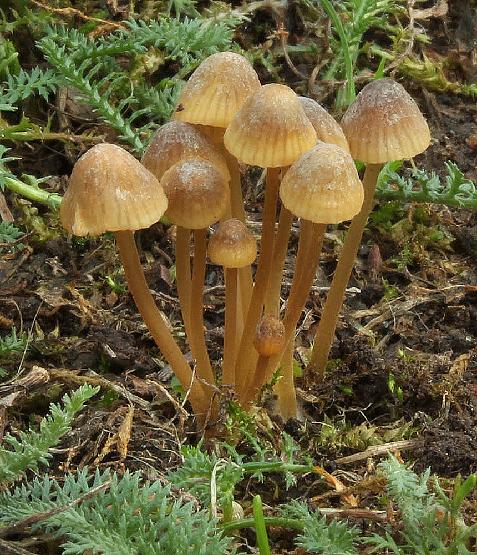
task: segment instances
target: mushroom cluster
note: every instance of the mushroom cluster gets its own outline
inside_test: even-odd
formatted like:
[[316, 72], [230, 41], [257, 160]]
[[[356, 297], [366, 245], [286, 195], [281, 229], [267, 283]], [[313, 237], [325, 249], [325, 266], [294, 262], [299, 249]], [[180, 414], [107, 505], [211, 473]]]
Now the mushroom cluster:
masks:
[[[92, 148], [76, 162], [60, 211], [61, 221], [68, 232], [77, 235], [98, 235], [107, 231], [114, 231], [130, 292], [156, 344], [188, 394], [193, 411], [202, 425], [218, 417], [221, 391], [231, 392], [245, 409], [253, 403], [261, 389], [279, 369], [281, 377], [275, 385], [278, 411], [286, 418], [298, 415], [293, 376], [294, 334], [314, 280], [326, 226], [352, 220], [319, 325], [309, 368], [322, 376], [334, 334], [338, 313], [373, 199], [376, 182], [381, 167], [387, 161], [411, 157], [426, 149], [430, 140], [428, 127], [416, 104], [399, 84], [387, 79], [375, 81], [365, 87], [345, 114], [341, 126], [313, 99], [298, 97], [289, 87], [278, 84], [261, 85], [255, 70], [244, 57], [230, 51], [211, 55], [196, 70], [182, 90], [173, 120], [157, 130], [140, 162], [117, 145], [101, 144]], [[164, 215], [176, 226], [176, 283], [183, 321], [194, 364], [189, 363], [172, 335], [166, 318], [158, 309], [145, 280], [134, 238], [134, 231], [149, 227]], [[223, 268], [225, 284], [224, 346], [221, 369], [211, 362], [204, 333], [203, 290], [207, 260]], [[260, 243], [248, 229], [241, 184], [241, 168], [245, 165], [259, 166], [266, 174]], [[293, 281], [286, 303], [281, 302], [283, 269], [288, 249], [293, 219], [300, 219], [300, 229]], [[365, 162], [364, 189], [353, 159]]]

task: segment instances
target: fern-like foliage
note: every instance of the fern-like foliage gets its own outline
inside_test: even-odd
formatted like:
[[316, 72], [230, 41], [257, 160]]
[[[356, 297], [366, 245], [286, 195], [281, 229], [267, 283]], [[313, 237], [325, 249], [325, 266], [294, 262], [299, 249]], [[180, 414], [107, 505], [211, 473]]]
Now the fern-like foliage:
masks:
[[36, 93], [46, 100], [51, 92], [55, 91], [59, 83], [59, 79], [52, 69], [43, 70], [36, 66], [30, 73], [23, 70], [16, 74], [8, 74], [6, 81], [4, 84], [1, 98], [2, 102], [12, 105], [24, 100]]
[[311, 513], [305, 503], [294, 501], [280, 508], [282, 513], [286, 517], [298, 519], [303, 523], [303, 530], [296, 538], [296, 545], [303, 548], [308, 552], [323, 555], [357, 555], [356, 542], [359, 532], [355, 527], [348, 527], [346, 523], [335, 520], [328, 521], [325, 516], [321, 515], [319, 510]]
[[[157, 482], [143, 482], [139, 473], [126, 473], [121, 477], [106, 470], [103, 474], [98, 471], [92, 476], [84, 468], [75, 475], [67, 475], [62, 484], [46, 476], [41, 479], [36, 479], [0, 496], [0, 524], [7, 525], [35, 514], [48, 512], [61, 507], [69, 507], [63, 511], [53, 515], [37, 524], [36, 528], [42, 528], [66, 540], [62, 546], [64, 555], [81, 555], [88, 552], [106, 555], [204, 555], [228, 554], [234, 552], [230, 547], [231, 540], [216, 530], [214, 520], [210, 518], [206, 511], [196, 509], [192, 503], [185, 503], [170, 496], [170, 489]], [[103, 485], [106, 489], [96, 496], [87, 498], [75, 506], [70, 506]]]
[[31, 430], [27, 432], [21, 431], [18, 438], [8, 434], [4, 437], [4, 442], [8, 447], [0, 446], [0, 483], [11, 482], [17, 479], [27, 470], [36, 470], [40, 464], [46, 464], [49, 457], [49, 449], [57, 445], [63, 435], [69, 431], [74, 417], [83, 407], [86, 401], [96, 394], [100, 388], [94, 388], [85, 384], [70, 395], [66, 394], [63, 398], [63, 407], [56, 404], [51, 405], [49, 415], [41, 421], [39, 430]]
[[27, 341], [28, 337], [26, 333], [22, 332], [18, 333], [15, 327], [13, 327], [10, 332], [10, 333], [3, 337], [0, 337], [0, 360], [11, 354], [11, 353], [24, 351], [27, 345]]
[[384, 536], [374, 535], [365, 541], [374, 546], [374, 552], [386, 551], [398, 555], [427, 555], [431, 554], [450, 555], [468, 555], [472, 553], [469, 549], [471, 541], [477, 537], [477, 525], [467, 526], [461, 516], [462, 504], [466, 496], [476, 487], [477, 478], [474, 474], [462, 482], [459, 478], [456, 482], [453, 497], [448, 497], [435, 479], [434, 485], [437, 495], [429, 491], [429, 470], [419, 477], [394, 457], [390, 456], [388, 460], [380, 464], [380, 468], [387, 478], [389, 495], [398, 507], [401, 520], [401, 532], [393, 534], [391, 529], [387, 529]]
[[444, 204], [450, 206], [457, 206], [462, 208], [477, 209], [477, 188], [474, 182], [466, 178], [457, 165], [449, 161], [445, 163], [446, 174], [443, 180], [434, 172], [428, 172], [417, 168], [412, 170], [409, 177], [404, 177], [397, 172], [402, 166], [402, 161], [388, 163], [383, 169], [378, 180], [377, 191], [377, 197], [387, 200], [400, 200], [406, 202], [428, 202]]
[[12, 222], [2, 221], [0, 224], [0, 243], [12, 243], [18, 240], [23, 234], [21, 230], [15, 226]]

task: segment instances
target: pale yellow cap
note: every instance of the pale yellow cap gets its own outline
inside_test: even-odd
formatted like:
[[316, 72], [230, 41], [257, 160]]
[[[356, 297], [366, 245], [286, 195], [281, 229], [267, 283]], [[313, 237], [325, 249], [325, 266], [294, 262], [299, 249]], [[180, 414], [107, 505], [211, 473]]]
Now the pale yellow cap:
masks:
[[213, 163], [222, 174], [226, 180], [230, 180], [230, 176], [226, 161], [224, 157], [206, 136], [202, 132], [192, 125], [181, 121], [172, 121], [163, 125], [154, 135], [141, 160], [142, 164], [160, 180], [165, 171], [181, 160], [187, 158], [205, 159]]
[[283, 323], [273, 315], [268, 314], [264, 316], [258, 324], [253, 344], [259, 355], [267, 357], [280, 353], [285, 345], [285, 328]]
[[319, 103], [312, 99], [307, 97], [298, 97], [306, 115], [316, 132], [318, 140], [328, 143], [336, 144], [345, 150], [349, 152], [349, 147], [346, 138], [342, 129], [338, 123]]
[[343, 117], [341, 124], [349, 145], [353, 158], [368, 164], [379, 164], [391, 161], [411, 158], [427, 149], [430, 143], [430, 133], [428, 125], [416, 103], [400, 84], [390, 79], [382, 79], [373, 81], [364, 87]]
[[246, 58], [233, 52], [220, 52], [210, 56], [203, 61], [191, 76], [180, 94], [174, 118], [191, 123], [225, 128], [252, 93], [260, 88], [260, 82], [255, 71]]
[[177, 163], [165, 172], [160, 182], [168, 198], [169, 206], [166, 215], [173, 223], [188, 229], [202, 229], [208, 227], [222, 218], [228, 206], [229, 200], [229, 186], [220, 171], [209, 161], [198, 159], [186, 159]]
[[298, 217], [320, 224], [332, 224], [352, 219], [360, 210], [364, 199], [363, 187], [350, 154], [337, 145], [319, 142], [315, 147], [306, 153], [294, 164], [288, 170], [281, 183], [280, 190], [280, 197], [284, 206]]
[[244, 223], [236, 219], [230, 219], [220, 223], [219, 227], [214, 234], [210, 237], [208, 245], [208, 255], [212, 263], [223, 266], [227, 268], [239, 268], [247, 266], [254, 262], [257, 254], [257, 245], [253, 234], [249, 231]]
[[117, 145], [104, 143], [93, 147], [80, 157], [73, 168], [68, 187], [60, 207], [60, 217], [63, 227], [70, 233], [80, 236], [90, 235], [95, 236], [108, 231], [135, 230], [146, 228], [159, 220], [166, 210], [168, 203], [164, 192], [157, 179], [129, 153]]
[[248, 100], [229, 125], [224, 136], [224, 144], [228, 151], [241, 162], [265, 168], [282, 167], [290, 165], [304, 153], [316, 144], [316, 134], [303, 109], [297, 96], [289, 87], [278, 84], [265, 85], [252, 96]]

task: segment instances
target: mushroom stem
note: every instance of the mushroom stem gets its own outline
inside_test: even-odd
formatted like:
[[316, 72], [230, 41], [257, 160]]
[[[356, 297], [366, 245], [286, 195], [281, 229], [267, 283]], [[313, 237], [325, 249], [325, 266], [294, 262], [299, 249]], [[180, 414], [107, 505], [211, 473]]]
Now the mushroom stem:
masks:
[[222, 385], [229, 386], [235, 385], [235, 368], [237, 336], [236, 330], [237, 324], [237, 298], [238, 270], [235, 268], [225, 268], [226, 278], [225, 305], [225, 322], [224, 347], [222, 377]]
[[323, 379], [325, 370], [335, 333], [339, 312], [343, 303], [346, 288], [350, 278], [365, 226], [372, 208], [377, 180], [383, 164], [367, 165], [363, 179], [364, 195], [364, 200], [361, 211], [354, 217], [348, 231], [322, 313], [315, 337], [313, 349], [309, 364], [306, 368], [306, 372], [316, 372], [320, 381]]
[[299, 246], [297, 257], [297, 266], [303, 265], [303, 271], [295, 276], [292, 285], [283, 322], [285, 329], [285, 347], [278, 353], [269, 358], [266, 370], [262, 376], [253, 376], [245, 390], [242, 399], [243, 406], [249, 405], [255, 397], [260, 388], [270, 379], [281, 359], [288, 343], [293, 337], [298, 320], [305, 305], [307, 297], [315, 276], [326, 226], [325, 224], [316, 224], [302, 219]]
[[269, 278], [265, 302], [265, 313], [274, 315], [278, 318], [280, 296], [283, 271], [288, 244], [293, 217], [293, 214], [283, 206], [280, 213], [278, 228], [274, 246], [273, 255], [272, 267]]
[[279, 414], [286, 420], [297, 417], [297, 406], [296, 391], [294, 385], [294, 378], [293, 357], [295, 341], [293, 336], [288, 343], [282, 357], [280, 365], [281, 367], [281, 378], [277, 383], [274, 390], [277, 395], [277, 406]]
[[116, 231], [115, 236], [121, 259], [124, 267], [129, 289], [134, 299], [136, 305], [145, 323], [158, 347], [176, 375], [185, 391], [189, 391], [189, 398], [196, 415], [200, 414], [204, 415], [209, 409], [210, 402], [205, 393], [200, 383], [194, 379], [191, 369], [184, 356], [181, 352], [171, 333], [164, 317], [157, 307], [148, 287], [139, 258], [134, 238], [134, 233], [130, 231]]
[[178, 296], [184, 324], [187, 331], [189, 329], [191, 297], [191, 276], [190, 253], [190, 230], [178, 225], [176, 231], [176, 283]]
[[193, 355], [196, 360], [198, 376], [213, 387], [215, 381], [205, 341], [203, 313], [203, 287], [205, 275], [206, 261], [206, 239], [207, 229], [194, 230], [194, 258], [191, 287], [190, 322], [190, 327], [188, 332], [191, 349]]
[[262, 232], [259, 257], [256, 274], [256, 278], [240, 344], [237, 354], [237, 358], [235, 374], [238, 395], [240, 400], [245, 393], [246, 384], [251, 380], [255, 368], [256, 352], [253, 347], [253, 340], [258, 322], [261, 316], [269, 276], [272, 265], [273, 250], [275, 230], [276, 210], [279, 182], [279, 168], [268, 168], [267, 173], [267, 181], [265, 191], [265, 198], [262, 219]]

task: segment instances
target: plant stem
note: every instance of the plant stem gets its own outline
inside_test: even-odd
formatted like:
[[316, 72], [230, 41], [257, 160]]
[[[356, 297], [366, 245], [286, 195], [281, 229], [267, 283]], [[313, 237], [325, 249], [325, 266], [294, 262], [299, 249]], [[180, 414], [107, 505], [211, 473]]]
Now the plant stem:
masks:
[[262, 503], [260, 495], [256, 495], [253, 499], [252, 505], [253, 511], [253, 518], [255, 526], [256, 534], [257, 546], [259, 550], [260, 555], [271, 555], [271, 552], [267, 534], [266, 526], [264, 518], [263, 509]]
[[280, 214], [278, 228], [273, 253], [273, 258], [272, 267], [269, 278], [265, 301], [265, 313], [279, 317], [279, 306], [282, 281], [283, 271], [290, 233], [293, 218], [293, 214], [289, 210], [282, 206]]
[[235, 386], [235, 368], [236, 356], [237, 334], [237, 318], [238, 270], [235, 268], [225, 268], [226, 278], [225, 305], [225, 322], [224, 345], [223, 359], [222, 380], [222, 385], [231, 386]]
[[310, 361], [306, 369], [307, 372], [313, 372], [317, 373], [319, 380], [323, 379], [328, 358], [335, 332], [339, 313], [342, 305], [346, 288], [350, 278], [365, 226], [373, 205], [374, 193], [377, 181], [382, 165], [367, 165], [363, 179], [364, 193], [364, 201], [361, 211], [354, 217], [347, 233], [345, 241], [335, 272], [314, 340], [314, 345]]
[[137, 307], [145, 323], [158, 347], [176, 375], [185, 391], [189, 391], [189, 398], [196, 415], [205, 414], [209, 407], [209, 402], [200, 383], [194, 379], [191, 369], [184, 356], [181, 352], [171, 333], [164, 317], [157, 307], [148, 287], [140, 262], [134, 238], [134, 233], [130, 231], [116, 231], [115, 236], [121, 259], [124, 267], [129, 289], [133, 297]]
[[191, 283], [190, 247], [190, 230], [177, 225], [176, 232], [176, 284], [179, 301], [184, 324], [186, 331], [190, 329]]
[[253, 346], [253, 340], [258, 322], [261, 315], [270, 272], [272, 265], [274, 238], [275, 232], [276, 210], [279, 182], [279, 168], [268, 168], [267, 173], [267, 181], [265, 191], [265, 197], [262, 221], [262, 232], [260, 252], [256, 275], [256, 279], [240, 345], [237, 355], [237, 362], [235, 371], [237, 390], [239, 400], [244, 399], [246, 384], [252, 379], [252, 375], [255, 368], [256, 352]]
[[190, 335], [189, 339], [193, 356], [196, 360], [198, 376], [211, 386], [215, 385], [215, 380], [210, 362], [205, 339], [203, 313], [203, 287], [205, 275], [206, 261], [206, 239], [207, 229], [201, 229], [199, 230], [194, 230], [194, 259], [191, 288], [190, 321]]
[[299, 318], [304, 306], [315, 275], [316, 269], [319, 259], [324, 233], [326, 228], [326, 224], [315, 224], [306, 220], [302, 220], [301, 224], [300, 241], [297, 257], [297, 266], [303, 264], [304, 271], [293, 280], [292, 286], [283, 322], [285, 329], [285, 346], [283, 350], [277, 354], [269, 358], [267, 369], [261, 381], [253, 379], [245, 391], [243, 404], [246, 406], [252, 402], [258, 391], [272, 376], [283, 355], [283, 353], [288, 343], [292, 338]]
[[55, 193], [50, 193], [32, 185], [30, 185], [19, 180], [9, 177], [2, 177], [2, 181], [8, 189], [30, 200], [46, 205], [52, 209], [58, 209], [63, 197]]

